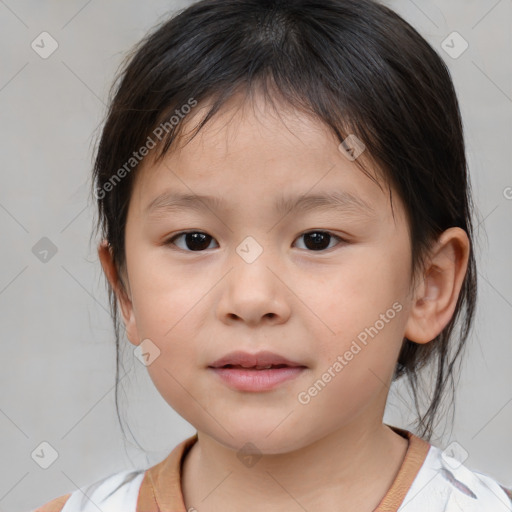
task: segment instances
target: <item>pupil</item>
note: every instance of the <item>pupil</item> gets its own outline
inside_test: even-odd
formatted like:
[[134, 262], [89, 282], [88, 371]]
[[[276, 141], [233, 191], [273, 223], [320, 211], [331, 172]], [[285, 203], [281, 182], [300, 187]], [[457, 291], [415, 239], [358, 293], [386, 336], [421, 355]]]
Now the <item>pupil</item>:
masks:
[[[329, 239], [330, 235], [327, 233], [317, 232], [313, 232], [305, 235], [304, 234], [305, 244], [308, 249], [319, 250], [326, 248], [329, 244]], [[312, 247], [308, 244], [308, 240], [314, 242]]]
[[186, 244], [189, 249], [195, 251], [199, 251], [208, 248], [210, 242], [208, 241], [209, 235], [202, 233], [195, 232], [191, 233], [186, 233], [185, 236]]

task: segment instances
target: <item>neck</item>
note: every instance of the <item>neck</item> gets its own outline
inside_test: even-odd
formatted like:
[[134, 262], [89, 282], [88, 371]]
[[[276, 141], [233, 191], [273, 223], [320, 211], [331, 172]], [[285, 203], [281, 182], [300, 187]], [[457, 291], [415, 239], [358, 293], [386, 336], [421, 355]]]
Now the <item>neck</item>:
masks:
[[203, 432], [198, 432], [198, 440], [187, 455], [183, 465], [183, 493], [187, 510], [194, 508], [203, 512], [237, 510], [264, 511], [301, 509], [330, 511], [339, 510], [339, 504], [344, 503], [343, 510], [373, 511], [391, 485], [404, 459], [408, 444], [406, 440], [381, 422], [366, 423], [355, 421], [308, 445], [291, 452], [279, 454], [264, 454], [253, 464], [242, 465], [235, 451], [221, 444]]

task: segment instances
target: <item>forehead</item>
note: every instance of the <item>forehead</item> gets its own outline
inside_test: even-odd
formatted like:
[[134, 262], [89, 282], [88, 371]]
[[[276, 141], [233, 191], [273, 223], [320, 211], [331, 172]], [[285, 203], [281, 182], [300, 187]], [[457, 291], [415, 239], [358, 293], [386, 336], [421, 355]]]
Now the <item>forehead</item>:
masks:
[[291, 205], [282, 192], [289, 192], [288, 197], [333, 192], [346, 197], [380, 210], [386, 207], [388, 199], [387, 186], [383, 184], [382, 175], [363, 153], [359, 158], [364, 158], [366, 169], [373, 175], [374, 181], [365, 175], [355, 161], [350, 161], [339, 148], [339, 141], [327, 125], [314, 117], [298, 111], [286, 105], [271, 105], [258, 93], [246, 102], [236, 95], [226, 103], [191, 140], [187, 139], [206, 115], [211, 104], [206, 102], [197, 106], [186, 117], [181, 136], [162, 160], [156, 164], [149, 154], [137, 171], [133, 192], [141, 214], [166, 191], [189, 195], [208, 195], [218, 204], [237, 206], [256, 196], [269, 200], [273, 197], [282, 209]]

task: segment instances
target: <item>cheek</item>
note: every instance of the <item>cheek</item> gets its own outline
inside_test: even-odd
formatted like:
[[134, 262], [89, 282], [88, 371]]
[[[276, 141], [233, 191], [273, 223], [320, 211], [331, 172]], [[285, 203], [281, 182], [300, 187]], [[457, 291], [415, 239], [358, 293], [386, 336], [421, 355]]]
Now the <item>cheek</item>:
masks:
[[159, 355], [147, 368], [149, 374], [154, 383], [166, 400], [170, 397], [176, 397], [176, 402], [180, 401], [185, 388], [190, 387], [188, 381], [191, 370], [199, 368], [203, 348], [198, 340], [205, 339], [200, 334], [207, 315], [211, 314], [204, 298], [210, 286], [199, 286], [198, 279], [174, 272], [169, 272], [154, 264], [147, 272], [133, 272], [132, 283], [134, 313], [140, 339], [148, 339], [158, 347]]
[[198, 314], [207, 314], [198, 310], [197, 300], [185, 303], [184, 301], [172, 300], [163, 296], [161, 301], [148, 302], [145, 310], [141, 315], [140, 320], [144, 319], [145, 331], [145, 336], [151, 339], [160, 350], [159, 356], [147, 368], [150, 377], [158, 391], [164, 399], [176, 412], [189, 421], [193, 418], [201, 417], [205, 410], [199, 404], [208, 402], [207, 389], [198, 394], [196, 379], [200, 370], [201, 358], [204, 351], [202, 345], [195, 340], [202, 339], [199, 335], [199, 322]]
[[339, 335], [346, 339], [357, 336], [364, 328], [374, 325], [384, 314], [392, 320], [397, 317], [400, 309], [404, 310], [408, 287], [407, 275], [390, 257], [388, 261], [376, 255], [365, 258], [365, 253], [360, 256], [337, 267], [333, 266], [327, 270], [327, 275], [325, 279], [317, 275], [304, 279], [297, 280], [294, 289], [299, 297], [305, 297], [304, 304], [310, 311], [310, 323], [318, 333], [329, 334], [334, 338]]
[[190, 323], [189, 317], [197, 316], [197, 312], [201, 310], [202, 302], [211, 286], [208, 282], [208, 276], [199, 276], [186, 270], [173, 268], [165, 261], [165, 257], [154, 258], [133, 269], [131, 278], [134, 301], [134, 312], [139, 330], [146, 337], [166, 340], [178, 336], [184, 325]]
[[[309, 415], [325, 415], [325, 425], [334, 424], [342, 418], [346, 420], [357, 415], [378, 397], [387, 391], [397, 360], [403, 334], [403, 318], [401, 305], [395, 302], [391, 307], [381, 309], [384, 315], [376, 317], [367, 311], [362, 314], [352, 309], [353, 317], [347, 316], [343, 326], [340, 321], [334, 335], [325, 335], [318, 339], [318, 354], [312, 377], [301, 389], [302, 395], [296, 399]], [[347, 303], [345, 313], [349, 313]]]
[[[360, 258], [354, 258], [351, 262], [332, 271], [329, 279], [324, 281], [321, 287], [310, 287], [307, 304], [314, 315], [310, 315], [309, 327], [314, 336], [317, 353], [317, 365], [315, 372], [318, 378], [331, 367], [331, 373], [336, 373], [334, 388], [340, 387], [336, 391], [345, 394], [346, 384], [350, 382], [349, 390], [354, 386], [365, 388], [367, 386], [372, 387], [380, 381], [387, 382], [394, 368], [402, 342], [406, 321], [408, 274], [396, 259], [397, 254], [375, 251], [362, 252]], [[340, 369], [340, 363], [343, 369], [337, 372], [332, 367], [338, 361], [336, 368]]]

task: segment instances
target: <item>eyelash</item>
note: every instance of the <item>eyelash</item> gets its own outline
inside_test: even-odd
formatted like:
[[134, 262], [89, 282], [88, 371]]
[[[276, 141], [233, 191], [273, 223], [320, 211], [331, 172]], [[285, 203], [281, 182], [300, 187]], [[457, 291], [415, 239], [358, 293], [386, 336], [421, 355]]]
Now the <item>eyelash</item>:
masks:
[[[313, 233], [319, 233], [328, 235], [333, 238], [338, 240], [338, 244], [333, 247], [316, 251], [310, 250], [307, 252], [325, 252], [329, 251], [339, 245], [344, 243], [348, 243], [346, 240], [335, 234], [331, 232], [326, 230], [319, 230], [312, 230], [306, 231], [300, 234], [297, 238], [301, 238], [305, 235]], [[209, 236], [207, 233], [201, 231], [195, 230], [189, 231], [183, 231], [178, 233], [174, 235], [169, 239], [164, 242], [164, 244], [169, 246], [173, 245], [177, 247], [174, 241], [179, 238], [187, 234], [196, 233], [203, 234]], [[178, 247], [177, 250], [180, 250], [184, 252], [198, 253], [206, 251], [194, 251], [186, 249], [182, 249]], [[215, 238], [211, 237], [213, 241]]]

